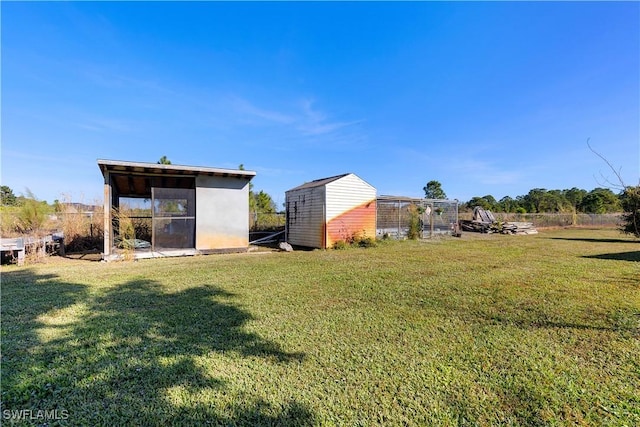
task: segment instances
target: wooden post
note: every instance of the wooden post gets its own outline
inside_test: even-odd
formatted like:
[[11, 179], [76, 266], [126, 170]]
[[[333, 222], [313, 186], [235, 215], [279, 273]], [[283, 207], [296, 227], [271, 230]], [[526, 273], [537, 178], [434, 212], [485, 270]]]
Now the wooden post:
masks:
[[112, 223], [112, 191], [109, 171], [104, 171], [104, 195], [103, 214], [104, 218], [103, 220], [104, 236], [103, 255], [103, 259], [108, 258], [111, 254], [113, 230]]

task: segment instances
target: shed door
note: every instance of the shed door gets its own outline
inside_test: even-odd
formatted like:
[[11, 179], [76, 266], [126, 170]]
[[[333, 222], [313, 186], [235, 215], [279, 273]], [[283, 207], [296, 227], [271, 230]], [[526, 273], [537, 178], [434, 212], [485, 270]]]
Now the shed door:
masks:
[[195, 189], [162, 188], [152, 187], [152, 205], [153, 209], [152, 230], [152, 240], [153, 250], [170, 249], [184, 249], [195, 248]]

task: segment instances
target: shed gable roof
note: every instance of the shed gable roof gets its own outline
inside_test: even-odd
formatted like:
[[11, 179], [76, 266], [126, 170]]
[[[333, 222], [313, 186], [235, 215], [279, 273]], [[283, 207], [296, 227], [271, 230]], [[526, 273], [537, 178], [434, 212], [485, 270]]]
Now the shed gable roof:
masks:
[[331, 177], [323, 178], [311, 181], [296, 187], [287, 191], [291, 191], [303, 189], [312, 188], [324, 186], [330, 183], [340, 179], [351, 174], [350, 172], [343, 174]]

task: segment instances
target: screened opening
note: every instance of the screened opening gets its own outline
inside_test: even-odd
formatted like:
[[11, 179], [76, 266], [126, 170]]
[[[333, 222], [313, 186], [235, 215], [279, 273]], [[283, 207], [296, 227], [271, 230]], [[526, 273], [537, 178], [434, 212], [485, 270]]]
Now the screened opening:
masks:
[[150, 248], [152, 239], [152, 209], [150, 194], [148, 198], [136, 197], [118, 197], [117, 214], [114, 219], [115, 241], [115, 245], [120, 248], [137, 250]]
[[190, 249], [195, 247], [195, 179], [191, 177], [160, 177], [113, 174], [112, 179], [114, 192], [112, 220], [114, 235], [114, 246], [119, 249], [132, 249], [136, 251], [145, 251], [175, 249]]
[[153, 218], [153, 238], [152, 242], [154, 250], [165, 249], [186, 249], [195, 247], [195, 189], [167, 188], [154, 188], [152, 190]]

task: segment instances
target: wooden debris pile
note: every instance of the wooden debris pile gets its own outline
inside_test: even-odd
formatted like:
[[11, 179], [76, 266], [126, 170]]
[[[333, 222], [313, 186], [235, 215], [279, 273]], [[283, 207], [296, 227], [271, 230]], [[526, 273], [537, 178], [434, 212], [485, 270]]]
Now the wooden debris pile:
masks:
[[475, 207], [472, 220], [459, 220], [461, 229], [465, 231], [485, 233], [519, 234], [537, 234], [538, 232], [532, 223], [528, 222], [507, 222], [497, 221], [493, 214], [491, 212], [480, 207]]

